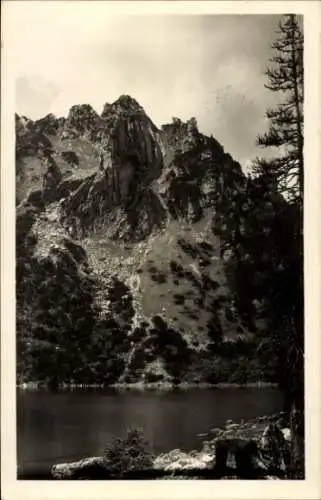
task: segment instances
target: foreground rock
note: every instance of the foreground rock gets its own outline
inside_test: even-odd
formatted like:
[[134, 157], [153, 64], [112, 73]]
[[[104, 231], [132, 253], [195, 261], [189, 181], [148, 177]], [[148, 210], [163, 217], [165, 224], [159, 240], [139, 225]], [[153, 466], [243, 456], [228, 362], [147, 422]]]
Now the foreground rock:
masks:
[[51, 468], [51, 473], [54, 479], [79, 479], [82, 477], [87, 478], [88, 476], [92, 477], [96, 475], [104, 475], [105, 469], [103, 466], [103, 457], [89, 457], [75, 462], [63, 463], [55, 465]]
[[213, 465], [215, 457], [213, 453], [209, 453], [202, 451], [199, 452], [195, 450], [189, 453], [177, 449], [160, 455], [155, 459], [154, 464], [155, 469], [169, 471], [199, 469], [209, 469]]

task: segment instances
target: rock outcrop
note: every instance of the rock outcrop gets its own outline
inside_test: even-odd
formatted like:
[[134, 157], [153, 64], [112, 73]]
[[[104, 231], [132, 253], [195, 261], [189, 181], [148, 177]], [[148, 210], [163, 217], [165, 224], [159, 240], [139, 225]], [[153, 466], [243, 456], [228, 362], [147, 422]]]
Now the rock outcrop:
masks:
[[34, 122], [33, 125], [34, 130], [38, 132], [39, 133], [46, 134], [50, 136], [56, 135], [61, 125], [61, 123], [53, 113], [49, 114], [43, 118]]
[[64, 139], [68, 137], [76, 137], [80, 135], [86, 134], [94, 138], [99, 126], [99, 116], [89, 104], [83, 105], [76, 105], [71, 108], [68, 115], [63, 127]]
[[104, 472], [103, 461], [102, 457], [88, 457], [75, 462], [57, 464], [52, 467], [51, 472], [52, 477], [56, 480], [67, 479], [81, 479], [82, 477], [86, 478], [88, 477], [93, 478], [95, 477], [95, 473], [100, 475]]

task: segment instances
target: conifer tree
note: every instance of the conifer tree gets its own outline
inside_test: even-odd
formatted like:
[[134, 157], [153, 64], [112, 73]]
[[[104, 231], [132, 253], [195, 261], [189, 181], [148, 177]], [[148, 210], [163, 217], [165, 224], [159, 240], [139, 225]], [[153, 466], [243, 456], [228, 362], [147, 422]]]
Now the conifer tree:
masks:
[[272, 46], [276, 54], [270, 60], [272, 64], [265, 72], [268, 79], [265, 87], [281, 96], [280, 100], [276, 107], [267, 110], [266, 115], [269, 121], [269, 131], [257, 137], [257, 145], [264, 147], [277, 149], [277, 154], [270, 159], [257, 160], [254, 171], [259, 174], [267, 171], [275, 177], [280, 191], [286, 195], [287, 199], [299, 201], [302, 207], [303, 199], [303, 111], [304, 87], [303, 42], [303, 36], [296, 15], [282, 15], [277, 32], [278, 37]]
[[[268, 82], [265, 87], [281, 96], [275, 108], [267, 110], [266, 115], [269, 121], [269, 128], [266, 133], [258, 136], [257, 141], [258, 146], [276, 149], [276, 154], [273, 158], [256, 160], [253, 171], [261, 176], [266, 174], [274, 179], [278, 190], [287, 200], [287, 206], [275, 215], [281, 232], [288, 230], [287, 243], [283, 246], [282, 269], [273, 275], [270, 297], [271, 310], [273, 311], [271, 324], [275, 333], [275, 345], [281, 368], [280, 379], [287, 404], [296, 410], [293, 427], [294, 443], [294, 475], [299, 478], [304, 472], [303, 416], [304, 412], [304, 349], [303, 252], [303, 223], [302, 219], [304, 186], [303, 129], [304, 74], [303, 55], [303, 37], [296, 15], [282, 15], [277, 32], [278, 37], [272, 46], [276, 53], [271, 60], [272, 65], [266, 71]], [[277, 241], [281, 241], [283, 236], [279, 231]]]

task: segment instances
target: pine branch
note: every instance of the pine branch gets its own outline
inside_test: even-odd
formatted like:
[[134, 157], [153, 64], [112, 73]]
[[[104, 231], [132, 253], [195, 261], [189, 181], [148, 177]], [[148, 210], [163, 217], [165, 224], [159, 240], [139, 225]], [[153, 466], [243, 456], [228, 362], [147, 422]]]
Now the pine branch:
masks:
[[266, 112], [266, 117], [271, 121], [272, 125], [277, 126], [288, 126], [292, 125], [296, 123], [296, 118], [294, 115], [294, 110], [290, 108], [285, 108], [279, 107], [275, 109], [269, 108]]
[[274, 81], [271, 79], [269, 84], [265, 84], [264, 86], [265, 88], [274, 92], [278, 92], [282, 91], [283, 92], [287, 92], [293, 90], [293, 84], [287, 81], [281, 82], [276, 80]]
[[287, 127], [283, 129], [280, 126], [276, 128], [271, 124], [269, 131], [263, 134], [257, 136], [257, 145], [261, 147], [275, 147], [288, 146], [297, 147], [298, 138], [296, 130], [292, 130]]
[[[267, 68], [265, 73], [267, 81], [264, 87], [274, 92], [283, 93], [285, 97], [282, 102], [272, 109], [267, 109], [266, 116], [271, 124], [268, 131], [257, 136], [257, 146], [277, 149], [282, 147], [282, 152], [280, 156], [266, 161], [264, 168], [270, 170], [277, 178], [281, 192], [287, 191], [288, 196], [298, 196], [298, 190], [302, 203], [303, 189], [303, 107], [304, 91], [303, 84], [304, 78], [303, 55], [303, 36], [299, 28], [295, 15], [289, 14], [281, 17], [277, 32], [277, 38], [271, 46], [275, 53], [271, 60], [272, 66]], [[262, 169], [262, 165], [256, 170]], [[295, 184], [294, 189], [291, 184]]]

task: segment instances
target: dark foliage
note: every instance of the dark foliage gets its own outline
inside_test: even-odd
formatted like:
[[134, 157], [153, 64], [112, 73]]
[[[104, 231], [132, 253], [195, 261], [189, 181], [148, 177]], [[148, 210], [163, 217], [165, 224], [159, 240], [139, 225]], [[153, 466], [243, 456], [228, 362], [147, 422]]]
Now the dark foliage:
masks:
[[68, 164], [73, 165], [79, 166], [79, 159], [77, 155], [74, 151], [63, 151], [61, 154], [61, 156]]
[[162, 284], [162, 283], [166, 283], [167, 279], [166, 274], [160, 271], [157, 271], [151, 274], [151, 279], [157, 283]]
[[168, 327], [167, 323], [159, 316], [154, 316], [153, 321], [155, 327], [151, 332], [154, 344], [155, 353], [164, 359], [166, 369], [173, 377], [179, 378], [186, 369], [190, 358], [190, 350], [186, 342], [181, 335], [181, 334], [172, 328]]
[[143, 431], [140, 429], [128, 429], [126, 438], [115, 438], [109, 443], [107, 445], [104, 451], [104, 467], [114, 476], [121, 475], [125, 472], [142, 471], [152, 469], [153, 463], [153, 456], [150, 450], [149, 444], [144, 435]]
[[[266, 115], [270, 123], [270, 127], [267, 133], [258, 136], [258, 144], [263, 147], [276, 148], [277, 154], [272, 160], [257, 160], [256, 170], [259, 174], [266, 171], [273, 176], [278, 185], [279, 190], [286, 194], [292, 201], [299, 199], [302, 204], [303, 198], [303, 110], [304, 88], [303, 45], [303, 36], [296, 16], [292, 14], [283, 16], [277, 32], [278, 36], [272, 47], [275, 51], [275, 55], [271, 61], [275, 64], [266, 70], [268, 81], [265, 88], [283, 95], [283, 101], [274, 109], [268, 109]], [[281, 146], [286, 150], [285, 154], [279, 154], [279, 150]]]

